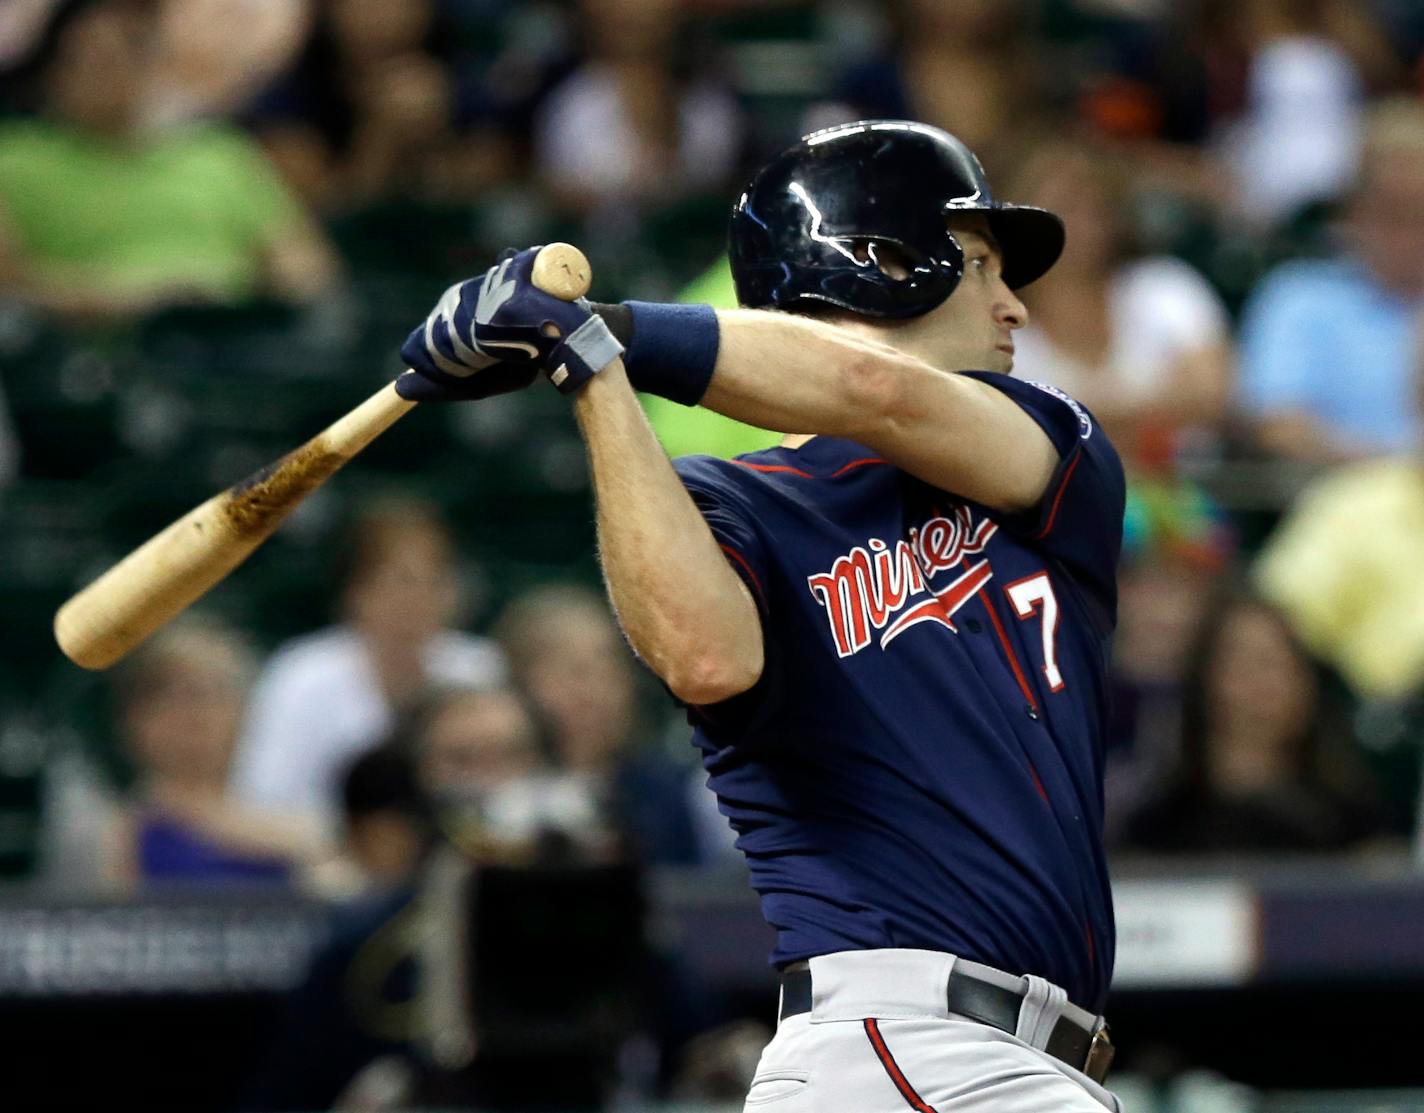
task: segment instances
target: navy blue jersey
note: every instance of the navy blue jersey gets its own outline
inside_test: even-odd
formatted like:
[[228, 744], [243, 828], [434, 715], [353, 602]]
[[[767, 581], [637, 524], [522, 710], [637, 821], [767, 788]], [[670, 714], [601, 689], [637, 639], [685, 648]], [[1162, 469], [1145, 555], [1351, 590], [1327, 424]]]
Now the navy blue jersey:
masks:
[[1115, 577], [1124, 502], [1123, 469], [1111, 444], [1083, 409], [1058, 391], [996, 374], [965, 372], [1007, 394], [1038, 422], [1057, 447], [1061, 460], [1039, 507], [1020, 515], [1004, 515], [924, 483], [844, 438], [817, 437], [799, 449], [776, 448], [727, 461], [698, 455], [674, 461], [679, 476], [758, 604], [767, 662], [756, 686], [727, 702], [690, 711], [711, 785], [739, 837], [765, 917], [777, 932], [776, 965], [840, 950], [888, 947], [939, 949], [1016, 973], [1034, 973], [1065, 987], [1078, 1004], [1100, 1010], [1110, 978], [1115, 936], [1102, 840], [1102, 756], [1106, 717], [1107, 640], [1116, 619]]

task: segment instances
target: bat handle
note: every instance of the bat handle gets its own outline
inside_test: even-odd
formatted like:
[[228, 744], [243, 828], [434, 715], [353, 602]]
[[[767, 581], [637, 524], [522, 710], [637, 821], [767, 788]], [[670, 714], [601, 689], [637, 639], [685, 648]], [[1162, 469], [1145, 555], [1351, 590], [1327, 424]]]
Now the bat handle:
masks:
[[393, 383], [389, 383], [329, 426], [320, 436], [324, 448], [346, 461], [356, 454], [418, 404], [400, 397]]
[[545, 292], [563, 300], [572, 301], [587, 294], [591, 284], [591, 269], [587, 258], [576, 246], [562, 242], [556, 242], [542, 247], [535, 259], [531, 275], [534, 285]]

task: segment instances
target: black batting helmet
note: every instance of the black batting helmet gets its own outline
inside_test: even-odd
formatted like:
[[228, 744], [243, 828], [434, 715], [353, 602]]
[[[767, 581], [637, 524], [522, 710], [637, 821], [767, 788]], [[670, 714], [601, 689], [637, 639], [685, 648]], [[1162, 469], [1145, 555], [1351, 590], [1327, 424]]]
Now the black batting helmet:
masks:
[[[959, 212], [983, 212], [1003, 254], [1003, 278], [1012, 289], [1028, 284], [1050, 269], [1062, 251], [1065, 233], [1060, 218], [1044, 209], [995, 202], [979, 160], [961, 141], [940, 129], [910, 121], [861, 121], [814, 132], [776, 157], [756, 175], [734, 207], [729, 233], [731, 265], [739, 302], [746, 307], [787, 307], [810, 300], [826, 303], [873, 317], [908, 318], [928, 312], [948, 298], [962, 277], [964, 262], [960, 245], [948, 229], [946, 216]], [[875, 243], [894, 244], [904, 255], [910, 275], [900, 280], [884, 273], [874, 255]]]

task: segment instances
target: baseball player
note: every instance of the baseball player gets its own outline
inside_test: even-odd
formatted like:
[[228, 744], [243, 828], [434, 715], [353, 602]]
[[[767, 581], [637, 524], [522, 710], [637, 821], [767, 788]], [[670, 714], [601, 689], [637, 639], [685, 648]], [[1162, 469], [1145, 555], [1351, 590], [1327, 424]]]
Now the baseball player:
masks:
[[[1010, 378], [1014, 332], [1028, 316], [1014, 291], [1047, 271], [1063, 248], [1062, 223], [1048, 211], [996, 202], [977, 159], [954, 136], [910, 121], [865, 121], [811, 134], [769, 163], [734, 206], [729, 243], [741, 310], [631, 302], [617, 307], [557, 301], [531, 284], [533, 248], [450, 290], [402, 350], [413, 370], [397, 386], [412, 398], [477, 397], [525, 385], [540, 366], [573, 401], [591, 465], [604, 578], [630, 643], [689, 710], [713, 789], [736, 832], [777, 944], [772, 959], [781, 972], [780, 1023], [752, 1084], [746, 1107], [801, 1111], [1088, 1111], [1119, 1108], [1102, 1084], [1112, 1050], [1101, 1014], [1113, 963], [1112, 907], [1101, 839], [1106, 640], [1114, 624], [1124, 485], [1119, 458], [1090, 415], [1060, 391]], [[665, 458], [641, 414], [635, 388], [790, 434], [779, 447], [733, 459]]]

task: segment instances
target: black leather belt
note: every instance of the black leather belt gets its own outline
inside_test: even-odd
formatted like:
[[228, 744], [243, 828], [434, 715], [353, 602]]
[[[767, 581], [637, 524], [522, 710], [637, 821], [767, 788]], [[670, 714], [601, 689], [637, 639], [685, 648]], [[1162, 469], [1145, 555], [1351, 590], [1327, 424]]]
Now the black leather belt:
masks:
[[[1101, 1084], [1106, 1077], [1114, 1052], [1107, 1024], [1078, 1007], [1070, 1006], [1056, 1023], [1043, 1050]], [[1017, 1031], [1023, 992], [995, 984], [962, 968], [965, 963], [956, 963], [948, 979], [947, 1010], [1011, 1034]], [[801, 969], [782, 974], [781, 1019], [809, 1012], [812, 1006], [812, 983], [810, 970]]]

